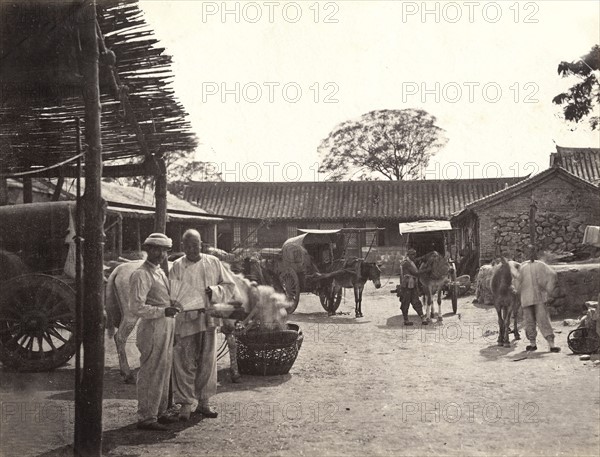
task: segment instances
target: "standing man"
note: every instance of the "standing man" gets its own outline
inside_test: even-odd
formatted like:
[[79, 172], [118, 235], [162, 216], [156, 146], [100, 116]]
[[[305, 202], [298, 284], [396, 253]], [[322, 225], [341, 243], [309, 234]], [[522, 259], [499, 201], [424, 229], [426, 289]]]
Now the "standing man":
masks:
[[401, 309], [403, 316], [405, 326], [412, 326], [413, 324], [408, 317], [409, 306], [412, 304], [412, 306], [422, 320], [423, 325], [427, 325], [427, 320], [426, 320], [422, 310], [422, 304], [419, 298], [418, 277], [419, 271], [415, 263], [416, 255], [415, 249], [410, 248], [407, 252], [407, 256], [401, 265], [403, 277], [401, 279], [401, 292], [400, 297], [401, 305]]
[[525, 333], [531, 344], [526, 347], [526, 351], [533, 351], [537, 350], [536, 338], [537, 334], [536, 326], [539, 327], [541, 333], [548, 343], [551, 352], [560, 352], [560, 347], [555, 347], [553, 329], [547, 309], [547, 305], [556, 286], [557, 276], [555, 271], [542, 261], [532, 259], [522, 263], [520, 267], [520, 272], [518, 276], [515, 280], [515, 287], [520, 297], [525, 324]]
[[233, 296], [236, 288], [232, 273], [225, 269], [216, 257], [201, 253], [201, 236], [197, 230], [188, 230], [181, 236], [185, 256], [175, 261], [170, 273], [171, 279], [182, 281], [190, 285], [204, 301], [203, 309], [181, 313], [177, 318], [173, 373], [174, 402], [181, 405], [179, 419], [183, 421], [188, 420], [193, 409], [209, 418], [217, 418], [217, 413], [210, 405], [209, 400], [216, 392], [217, 383], [216, 350], [216, 331], [217, 321], [206, 314], [205, 309], [211, 303], [225, 302]]
[[166, 260], [167, 251], [172, 247], [172, 241], [165, 234], [153, 233], [144, 241], [143, 248], [147, 253], [147, 260], [132, 273], [130, 280], [130, 308], [133, 314], [141, 319], [138, 325], [136, 344], [140, 352], [140, 366], [137, 383], [138, 411], [138, 429], [164, 431], [168, 429], [163, 424], [174, 422], [178, 419], [167, 416], [169, 385], [172, 367], [175, 316], [180, 309], [171, 305], [169, 294], [169, 280], [159, 265]]

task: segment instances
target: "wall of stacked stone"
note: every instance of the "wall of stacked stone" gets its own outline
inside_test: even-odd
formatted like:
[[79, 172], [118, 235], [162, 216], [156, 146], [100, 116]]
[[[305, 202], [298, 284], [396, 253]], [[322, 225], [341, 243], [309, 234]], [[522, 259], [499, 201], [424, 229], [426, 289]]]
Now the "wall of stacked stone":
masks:
[[557, 317], [580, 316], [586, 312], [585, 301], [597, 300], [600, 293], [600, 264], [591, 264], [550, 265], [557, 273], [557, 287], [549, 304], [549, 308], [551, 315]]
[[525, 260], [529, 238], [529, 213], [532, 199], [537, 206], [536, 217], [536, 245], [540, 254], [547, 252], [560, 253], [580, 247], [586, 225], [598, 225], [600, 218], [600, 196], [597, 191], [577, 187], [562, 178], [557, 177], [539, 185], [533, 189], [493, 206], [479, 211], [480, 231], [480, 264], [488, 263], [498, 254], [517, 260]]
[[[536, 238], [536, 246], [539, 257], [543, 259], [544, 253], [550, 253], [569, 252], [582, 246], [583, 235], [587, 224], [584, 217], [576, 215], [562, 215], [554, 213], [536, 214], [535, 222]], [[528, 212], [511, 216], [500, 216], [492, 218], [493, 226], [493, 243], [494, 247], [498, 246], [501, 254], [519, 261], [526, 260], [527, 251], [526, 247], [530, 242], [530, 221]]]

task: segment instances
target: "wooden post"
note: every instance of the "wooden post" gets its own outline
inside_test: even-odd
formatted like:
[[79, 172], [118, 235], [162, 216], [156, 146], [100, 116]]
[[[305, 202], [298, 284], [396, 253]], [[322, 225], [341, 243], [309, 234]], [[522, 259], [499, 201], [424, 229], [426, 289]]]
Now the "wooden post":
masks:
[[217, 223], [215, 222], [213, 226], [213, 231], [214, 247], [217, 248], [218, 248], [218, 234]]
[[536, 239], [536, 220], [535, 222], [536, 217], [537, 207], [532, 195], [531, 205], [530, 203], [529, 220], [530, 242], [531, 247], [530, 252], [530, 259], [533, 263], [537, 256], [536, 250], [537, 252]]
[[83, 345], [84, 361], [81, 385], [81, 402], [76, 405], [76, 416], [80, 420], [75, 448], [75, 454], [79, 456], [100, 456], [102, 445], [102, 413], [104, 362], [104, 333], [102, 289], [103, 285], [103, 239], [104, 209], [101, 192], [102, 161], [101, 126], [101, 113], [98, 64], [99, 54], [96, 27], [96, 7], [95, 0], [84, 0], [82, 7], [82, 20], [79, 25], [79, 31], [81, 51], [81, 72], [84, 78], [83, 94], [85, 110], [85, 139], [87, 146], [85, 154], [85, 191], [84, 200], [85, 210], [84, 245], [84, 299]]
[[136, 245], [136, 249], [138, 252], [141, 251], [141, 238], [140, 219], [136, 217], [135, 221], [135, 225]]
[[32, 203], [33, 201], [33, 195], [32, 178], [28, 177], [24, 177], [23, 180], [23, 203]]
[[64, 176], [60, 175], [57, 181], [57, 183], [52, 197], [52, 201], [59, 201], [62, 190], [64, 183]]
[[167, 213], [167, 186], [166, 165], [164, 159], [161, 158], [157, 159], [158, 171], [155, 177], [155, 199], [156, 203], [154, 232], [166, 233]]
[[7, 178], [1, 177], [0, 178], [0, 206], [3, 206], [8, 205], [9, 201], [8, 188]]
[[123, 231], [123, 219], [121, 214], [118, 214], [117, 231], [117, 253], [116, 251], [117, 258], [121, 256], [123, 252], [123, 237], [122, 239]]

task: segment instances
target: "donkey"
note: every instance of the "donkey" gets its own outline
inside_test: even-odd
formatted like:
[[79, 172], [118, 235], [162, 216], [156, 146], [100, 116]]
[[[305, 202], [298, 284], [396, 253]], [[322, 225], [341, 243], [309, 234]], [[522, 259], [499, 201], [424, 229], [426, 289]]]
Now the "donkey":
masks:
[[[362, 304], [362, 296], [365, 284], [368, 280], [372, 281], [378, 290], [381, 286], [380, 277], [381, 271], [377, 264], [372, 262], [366, 262], [364, 259], [359, 258], [345, 261], [344, 260], [334, 261], [332, 268], [333, 281], [332, 288], [333, 297], [335, 297], [340, 293], [342, 288], [353, 288], [355, 300], [355, 318], [363, 317], [361, 306]], [[339, 267], [343, 269], [336, 271], [334, 270]]]
[[514, 339], [519, 341], [520, 337], [517, 326], [517, 316], [520, 305], [519, 295], [516, 290], [514, 284], [515, 279], [519, 276], [520, 263], [502, 257], [498, 260], [494, 262], [491, 282], [491, 286], [494, 305], [498, 315], [499, 332], [498, 343], [499, 346], [510, 347], [509, 334], [511, 317], [514, 316]]

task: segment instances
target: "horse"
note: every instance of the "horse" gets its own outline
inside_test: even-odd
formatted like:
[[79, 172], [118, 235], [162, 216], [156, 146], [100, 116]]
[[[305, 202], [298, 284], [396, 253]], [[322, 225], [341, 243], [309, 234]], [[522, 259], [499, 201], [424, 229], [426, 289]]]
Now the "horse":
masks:
[[437, 293], [438, 313], [437, 322], [443, 321], [441, 309], [442, 289], [450, 282], [449, 273], [451, 268], [447, 258], [446, 258], [436, 251], [432, 251], [420, 258], [423, 260], [419, 269], [420, 273], [419, 280], [423, 287], [423, 294], [425, 298], [425, 319], [424, 323], [429, 323], [434, 315], [433, 302], [433, 298]]
[[[341, 288], [353, 288], [355, 301], [355, 318], [363, 317], [361, 306], [362, 304], [362, 295], [365, 284], [368, 280], [372, 281], [378, 290], [381, 286], [380, 277], [381, 271], [377, 264], [372, 262], [367, 262], [361, 258], [347, 260], [340, 260], [334, 261], [331, 268], [332, 272], [322, 276], [327, 276], [331, 275], [333, 277], [332, 288], [332, 296], [336, 297], [341, 293]], [[329, 315], [333, 314], [330, 309]]]
[[499, 332], [498, 343], [499, 346], [510, 347], [509, 334], [511, 317], [514, 316], [514, 332], [515, 340], [519, 340], [520, 336], [517, 327], [517, 316], [520, 305], [519, 295], [516, 290], [514, 284], [515, 279], [519, 276], [520, 263], [502, 257], [494, 263], [492, 270], [491, 287], [494, 306], [498, 315]]

